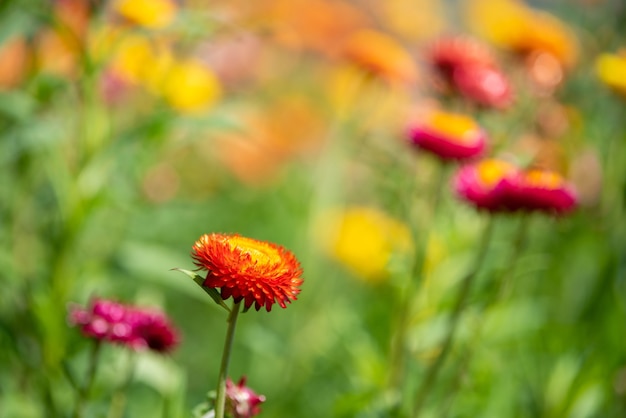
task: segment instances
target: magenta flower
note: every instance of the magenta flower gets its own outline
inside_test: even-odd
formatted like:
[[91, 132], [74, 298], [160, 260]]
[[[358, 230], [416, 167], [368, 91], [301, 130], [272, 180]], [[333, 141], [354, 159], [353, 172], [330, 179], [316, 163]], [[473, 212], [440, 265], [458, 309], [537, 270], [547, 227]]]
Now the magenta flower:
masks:
[[512, 212], [516, 211], [531, 212], [535, 211], [562, 214], [573, 210], [577, 204], [576, 192], [559, 174], [551, 171], [534, 169], [526, 171], [521, 170], [512, 164], [500, 160], [488, 159], [475, 164], [463, 166], [455, 176], [453, 182], [456, 193], [462, 199], [479, 209], [483, 209], [492, 212]]
[[453, 79], [455, 85], [461, 95], [483, 106], [499, 109], [503, 109], [509, 107], [513, 101], [513, 97], [511, 85], [502, 72], [494, 67], [473, 65], [460, 67], [454, 72]]
[[548, 212], [562, 214], [569, 212], [577, 206], [577, 194], [572, 186], [566, 182], [562, 176], [554, 171], [533, 169], [528, 171], [522, 172], [515, 176], [504, 179], [503, 185], [506, 190], [506, 197], [507, 205], [515, 210]]
[[165, 315], [157, 311], [142, 309], [109, 300], [97, 299], [91, 302], [91, 307], [87, 309], [76, 306], [70, 308], [69, 320], [70, 324], [78, 326], [86, 337], [123, 345], [135, 350], [148, 349], [159, 352], [167, 352], [173, 350], [178, 343], [178, 333]]
[[500, 109], [508, 107], [513, 102], [513, 95], [512, 88], [510, 83], [498, 66], [495, 59], [488, 48], [483, 44], [469, 37], [461, 36], [444, 37], [436, 42], [430, 50], [427, 58], [433, 67], [450, 89], [455, 91], [464, 97], [480, 105]]
[[426, 119], [409, 127], [408, 134], [409, 139], [412, 144], [437, 156], [443, 160], [464, 160], [474, 158], [482, 154], [486, 147], [486, 136], [483, 130], [475, 123], [473, 119], [464, 115], [438, 111], [434, 111]]
[[487, 159], [474, 164], [462, 166], [459, 170], [453, 180], [454, 189], [459, 197], [479, 209], [483, 209], [492, 212], [504, 211], [508, 210], [505, 199], [506, 190], [505, 192], [504, 180], [512, 176], [516, 176], [519, 173], [517, 167], [505, 161], [493, 159]]
[[227, 379], [226, 384], [227, 411], [231, 414], [233, 418], [250, 418], [259, 414], [261, 410], [259, 405], [265, 401], [265, 396], [256, 394], [252, 389], [245, 386], [246, 378], [244, 375], [235, 386], [230, 378]]
[[468, 36], [448, 36], [441, 38], [434, 43], [428, 52], [428, 61], [446, 78], [451, 79], [456, 69], [461, 67], [474, 66], [495, 66], [496, 62], [494, 57], [489, 48], [484, 44]]

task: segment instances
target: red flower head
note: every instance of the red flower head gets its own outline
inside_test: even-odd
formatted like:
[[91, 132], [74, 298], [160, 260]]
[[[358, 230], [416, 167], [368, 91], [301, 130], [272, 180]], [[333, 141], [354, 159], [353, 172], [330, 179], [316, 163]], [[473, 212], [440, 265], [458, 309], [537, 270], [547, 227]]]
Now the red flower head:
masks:
[[236, 385], [232, 381], [229, 377], [227, 380], [226, 385], [227, 409], [233, 418], [251, 418], [261, 413], [260, 404], [265, 401], [265, 396], [256, 394], [252, 389], [245, 386], [246, 378], [244, 375]]
[[547, 170], [542, 170], [532, 169], [521, 173], [516, 176], [510, 177], [504, 180], [504, 185], [507, 192], [506, 200], [508, 205], [514, 210], [533, 211], [538, 211], [563, 214], [572, 210], [577, 206], [577, 196], [572, 186], [566, 183], [562, 176], [555, 172]]
[[483, 106], [498, 108], [507, 108], [511, 103], [513, 98], [511, 85], [498, 66], [490, 50], [483, 44], [471, 38], [463, 36], [442, 38], [432, 46], [427, 58], [448, 85], [465, 97]]
[[462, 160], [476, 157], [483, 153], [486, 147], [486, 136], [482, 129], [469, 117], [459, 114], [434, 111], [425, 120], [410, 127], [408, 134], [411, 143], [436, 155], [443, 160]]
[[470, 66], [484, 66], [495, 67], [496, 63], [491, 51], [482, 43], [468, 36], [451, 36], [442, 38], [435, 42], [428, 52], [428, 59], [439, 72], [450, 80], [457, 68]]
[[139, 349], [148, 348], [154, 351], [161, 352], [166, 352], [171, 350], [178, 343], [178, 337], [176, 332], [169, 322], [167, 317], [162, 312], [128, 308], [126, 316], [126, 323], [130, 325], [132, 331], [128, 340], [130, 345], [135, 349]]
[[516, 211], [531, 212], [536, 211], [562, 214], [573, 210], [577, 203], [577, 197], [573, 188], [557, 173], [546, 170], [535, 170], [521, 171], [515, 165], [499, 160], [484, 160], [476, 164], [466, 166], [460, 169], [454, 179], [454, 186], [457, 193], [461, 198], [480, 209], [485, 209], [492, 212], [511, 212]]
[[274, 244], [240, 236], [236, 234], [231, 235], [214, 233], [202, 235], [192, 248], [192, 257], [199, 268], [209, 271], [202, 286], [214, 288], [220, 288], [222, 298], [227, 299], [232, 296], [236, 302], [245, 301], [245, 309], [249, 308], [254, 303], [257, 310], [264, 306], [269, 313], [275, 301], [283, 308], [292, 300], [296, 300], [303, 280], [301, 277], [302, 271], [296, 258], [292, 253], [280, 246]]
[[493, 67], [485, 66], [464, 66], [458, 68], [454, 73], [453, 77], [454, 83], [459, 92], [465, 97], [483, 106], [501, 109], [507, 108], [511, 104], [513, 100], [512, 88], [509, 82], [501, 71]]
[[165, 315], [159, 312], [144, 310], [134, 307], [121, 304], [110, 300], [97, 299], [92, 302], [90, 310], [79, 307], [71, 307], [69, 320], [72, 325], [78, 325], [85, 336], [96, 339], [124, 345], [135, 350], [146, 348], [159, 352], [169, 352], [178, 344], [177, 332]]
[[501, 160], [491, 159], [487, 159], [471, 165], [467, 165], [461, 168], [455, 176], [453, 181], [455, 190], [459, 197], [478, 208], [493, 212], [508, 210], [504, 199], [505, 195], [505, 191], [504, 180], [512, 176], [516, 176], [518, 172], [518, 168], [511, 164]]

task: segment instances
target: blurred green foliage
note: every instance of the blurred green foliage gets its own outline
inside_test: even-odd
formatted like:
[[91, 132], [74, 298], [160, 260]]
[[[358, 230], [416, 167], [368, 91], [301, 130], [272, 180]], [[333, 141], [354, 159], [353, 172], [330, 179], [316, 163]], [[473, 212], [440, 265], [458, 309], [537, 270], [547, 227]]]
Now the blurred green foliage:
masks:
[[[90, 342], [67, 323], [68, 305], [100, 296], [164, 309], [182, 332], [182, 344], [172, 355], [130, 354], [118, 347], [106, 347], [97, 375], [87, 416], [116, 416], [111, 400], [131, 367], [135, 375], [126, 393], [127, 417], [151, 416], [186, 417], [216, 384], [227, 316], [190, 280], [171, 268], [193, 268], [189, 253], [194, 240], [206, 232], [232, 232], [281, 244], [295, 253], [302, 263], [305, 281], [298, 299], [286, 309], [244, 313], [239, 320], [230, 373], [234, 380], [245, 374], [252, 389], [267, 396], [262, 415], [270, 417], [405, 417], [427, 369], [439, 353], [462, 275], [468, 269], [488, 216], [461, 204], [445, 182], [436, 217], [427, 206], [439, 165], [429, 156], [410, 152], [400, 136], [394, 97], [404, 94], [382, 84], [360, 91], [342, 114], [327, 89], [338, 63], [315, 52], [289, 49], [264, 38], [258, 47], [264, 56], [249, 78], [224, 87], [217, 105], [190, 115], [173, 108], [162, 96], [130, 86], [130, 95], [110, 102], [102, 90], [108, 61], [97, 61], [86, 41], [73, 53], [73, 67], [67, 73], [50, 70], [63, 58], [62, 51], [53, 51], [51, 67], [46, 68], [41, 33], [63, 25], [57, 4], [86, 7], [86, 34], [117, 19], [106, 1], [29, 1], [0, 2], [0, 46], [16, 36], [23, 39], [28, 56], [16, 83], [0, 90], [0, 386], [0, 417], [69, 417], [75, 401], [75, 384], [84, 381]], [[502, 216], [495, 219], [495, 236], [459, 323], [454, 345], [424, 403], [422, 417], [533, 417], [606, 418], [626, 416], [626, 168], [626, 101], [598, 81], [592, 64], [597, 54], [624, 47], [624, 6], [618, 1], [582, 1], [534, 2], [571, 24], [580, 43], [580, 61], [553, 96], [536, 98], [521, 88], [519, 106], [508, 112], [471, 109], [502, 151], [535, 128], [544, 102], [561, 104], [571, 112], [567, 132], [557, 139], [570, 168], [576, 156], [590, 151], [600, 167], [599, 178], [592, 163], [583, 166], [583, 180], [588, 198], [574, 214], [564, 218]], [[354, 205], [374, 206], [404, 221], [423, 219], [424, 223], [410, 226], [424, 245], [431, 233], [440, 246], [415, 294], [403, 294], [411, 260], [399, 259], [387, 281], [368, 283], [320, 251], [318, 221], [325, 209]], [[222, 36], [265, 33], [254, 19], [230, 22], [224, 17], [244, 4], [189, 2], [168, 30], [131, 29], [143, 36], [172, 38], [178, 54], [199, 55]], [[388, 384], [393, 343], [403, 299], [411, 300], [404, 348], [409, 358], [402, 374], [409, 377], [397, 393]], [[455, 2], [419, 2], [433, 7], [404, 12], [425, 15], [443, 6], [445, 27], [459, 32]], [[249, 143], [224, 152], [224, 139], [234, 142], [265, 129], [288, 144]], [[395, 34], [415, 57], [428, 39], [412, 39]], [[312, 110], [314, 122], [284, 110], [297, 108], [303, 99]], [[519, 75], [522, 65], [504, 52], [505, 70]], [[352, 4], [375, 18], [380, 9], [364, 1]], [[407, 94], [417, 102], [433, 93], [422, 87]], [[514, 244], [521, 223], [527, 236], [521, 246]], [[20, 57], [2, 55], [0, 66], [7, 67]], [[299, 125], [314, 132], [311, 142], [304, 141]], [[259, 113], [279, 127], [257, 124]], [[394, 33], [387, 21], [373, 24]], [[245, 153], [258, 146], [262, 155]]]

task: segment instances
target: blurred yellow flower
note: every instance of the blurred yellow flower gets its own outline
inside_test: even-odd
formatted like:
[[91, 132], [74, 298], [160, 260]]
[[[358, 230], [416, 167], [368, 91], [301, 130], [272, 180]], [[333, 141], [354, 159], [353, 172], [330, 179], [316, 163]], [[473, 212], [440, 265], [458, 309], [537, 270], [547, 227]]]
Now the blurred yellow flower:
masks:
[[177, 10], [177, 6], [173, 0], [117, 0], [114, 4], [114, 10], [121, 16], [138, 25], [153, 29], [162, 28], [168, 26], [174, 20]]
[[552, 15], [528, 7], [524, 2], [517, 0], [466, 0], [465, 7], [466, 18], [471, 29], [500, 47], [524, 54], [536, 52], [544, 52], [552, 55], [566, 68], [574, 65], [578, 57], [578, 43], [573, 33], [569, 27]]
[[218, 100], [221, 95], [221, 87], [217, 78], [214, 74], [208, 67], [198, 60], [194, 59], [187, 59], [173, 64], [167, 73], [163, 84], [161, 88], [161, 94], [170, 105], [181, 112], [188, 112], [192, 113], [208, 109]]
[[623, 50], [616, 54], [603, 53], [596, 60], [595, 64], [596, 72], [602, 82], [619, 93], [626, 95], [626, 50]]
[[323, 217], [321, 227], [316, 230], [320, 235], [318, 239], [326, 252], [347, 267], [357, 275], [370, 282], [378, 282], [388, 277], [389, 273], [388, 265], [393, 254], [407, 253], [413, 247], [409, 229], [406, 225], [377, 209], [357, 206], [348, 208], [343, 211], [332, 212]]
[[151, 67], [156, 55], [152, 44], [149, 39], [141, 36], [132, 35], [124, 38], [120, 43], [111, 60], [110, 68], [115, 74], [126, 82], [137, 85], [142, 83], [145, 79], [147, 69]]

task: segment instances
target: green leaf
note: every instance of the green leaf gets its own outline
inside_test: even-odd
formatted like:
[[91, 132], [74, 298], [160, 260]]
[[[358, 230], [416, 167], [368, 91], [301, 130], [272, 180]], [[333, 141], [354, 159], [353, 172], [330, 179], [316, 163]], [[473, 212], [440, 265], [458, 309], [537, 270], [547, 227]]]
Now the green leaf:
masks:
[[225, 304], [219, 292], [214, 288], [207, 287], [203, 286], [205, 278], [195, 272], [189, 270], [178, 268], [173, 268], [172, 270], [181, 272], [185, 274], [191, 278], [197, 284], [219, 305], [229, 312], [230, 312], [230, 308]]

